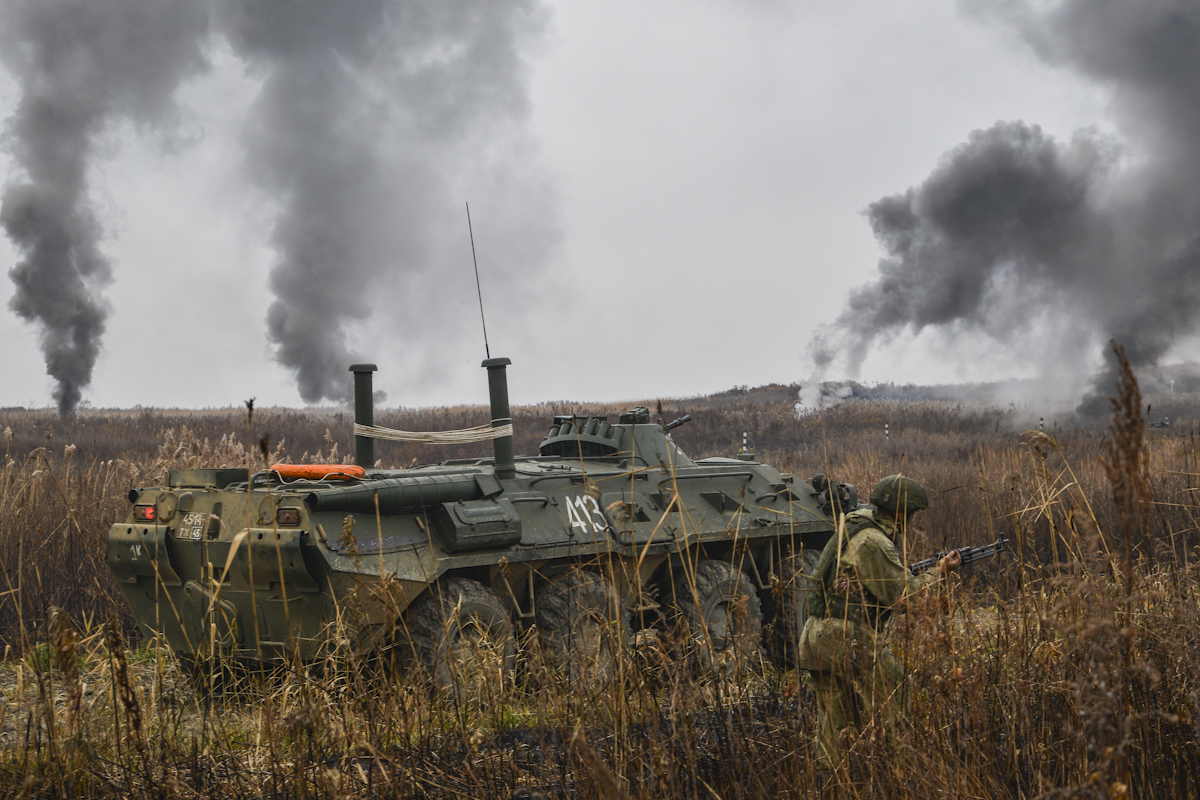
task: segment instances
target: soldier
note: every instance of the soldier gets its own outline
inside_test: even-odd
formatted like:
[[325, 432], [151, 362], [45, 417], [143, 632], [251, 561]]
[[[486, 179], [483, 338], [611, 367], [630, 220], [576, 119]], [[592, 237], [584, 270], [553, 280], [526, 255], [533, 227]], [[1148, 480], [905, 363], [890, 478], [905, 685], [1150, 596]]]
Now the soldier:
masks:
[[928, 506], [926, 491], [917, 481], [898, 474], [881, 479], [869, 496], [874, 509], [868, 507], [846, 514], [844, 524], [825, 546], [809, 582], [808, 615], [798, 647], [798, 666], [811, 672], [818, 703], [817, 755], [823, 770], [830, 771], [840, 760], [839, 734], [851, 726], [861, 732], [869, 722], [890, 734], [908, 712], [910, 699], [904, 670], [887, 642], [886, 625], [893, 612], [904, 612], [907, 599], [930, 587], [962, 563], [957, 550], [940, 559], [937, 569], [914, 577], [901, 560], [899, 548], [912, 517]]

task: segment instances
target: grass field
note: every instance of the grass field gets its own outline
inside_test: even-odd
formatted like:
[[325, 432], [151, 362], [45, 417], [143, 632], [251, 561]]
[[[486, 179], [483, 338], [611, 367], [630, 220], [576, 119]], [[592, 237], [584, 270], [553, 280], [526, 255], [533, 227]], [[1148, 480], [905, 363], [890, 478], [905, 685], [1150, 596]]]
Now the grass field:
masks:
[[[818, 785], [810, 752], [815, 710], [805, 676], [755, 657], [737, 661], [716, 675], [696, 668], [655, 642], [631, 649], [609, 685], [568, 686], [547, 672], [528, 631], [517, 674], [469, 697], [431, 691], [423, 680], [351, 658], [238, 680], [221, 691], [201, 691], [166, 652], [128, 638], [134, 628], [103, 558], [108, 526], [127, 512], [129, 488], [158, 484], [167, 469], [198, 465], [262, 467], [266, 460], [350, 461], [350, 417], [338, 412], [239, 409], [207, 412], [87, 412], [65, 419], [40, 411], [0, 410], [4, 469], [0, 482], [0, 640], [6, 657], [0, 667], [0, 796], [289, 797], [535, 797], [754, 798], [811, 796]], [[691, 456], [733, 455], [745, 430], [759, 459], [804, 477], [820, 471], [863, 488], [900, 469], [930, 487], [932, 506], [908, 554], [912, 560], [956, 545], [988, 543], [1003, 531], [1014, 543], [1010, 555], [966, 570], [946, 609], [935, 605], [898, 618], [891, 636], [912, 674], [915, 699], [911, 725], [890, 739], [865, 731], [826, 788], [832, 796], [861, 798], [1200, 797], [1200, 539], [1197, 535], [1200, 447], [1195, 435], [1197, 395], [1145, 398], [1127, 381], [1108, 422], [1025, 432], [1018, 423], [1029, 411], [926, 401], [858, 401], [797, 418], [793, 387], [771, 387], [663, 403], [662, 417], [695, 416], [674, 438]], [[485, 407], [379, 412], [376, 423], [411, 430], [455, 429], [488, 421]], [[517, 453], [534, 452], [553, 414], [621, 409], [574, 405], [514, 409]], [[389, 467], [490, 452], [487, 445], [446, 448], [379, 444], [376, 452]], [[1170, 429], [1146, 428], [1142, 414], [1147, 399], [1172, 417]]]

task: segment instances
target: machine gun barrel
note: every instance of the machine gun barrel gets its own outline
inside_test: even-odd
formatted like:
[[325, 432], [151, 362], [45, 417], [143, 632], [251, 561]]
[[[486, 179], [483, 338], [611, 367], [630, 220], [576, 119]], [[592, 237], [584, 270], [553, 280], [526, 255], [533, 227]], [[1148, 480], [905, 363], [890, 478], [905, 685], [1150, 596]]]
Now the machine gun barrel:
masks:
[[[994, 556], [1004, 549], [1010, 539], [1002, 537], [990, 544], [978, 547], [965, 546], [957, 548], [962, 560], [962, 565]], [[910, 564], [909, 569], [914, 574], [925, 571], [934, 567], [951, 551], [943, 551], [930, 558]]]
[[685, 414], [684, 416], [674, 420], [667, 424], [664, 429], [665, 431], [669, 431], [690, 421], [693, 417], [689, 414]]

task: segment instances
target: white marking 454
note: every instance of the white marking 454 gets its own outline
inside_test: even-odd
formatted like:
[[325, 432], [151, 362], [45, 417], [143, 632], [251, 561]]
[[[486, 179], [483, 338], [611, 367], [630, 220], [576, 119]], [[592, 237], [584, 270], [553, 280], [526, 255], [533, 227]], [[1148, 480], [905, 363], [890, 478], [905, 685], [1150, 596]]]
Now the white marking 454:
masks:
[[203, 525], [207, 516], [206, 512], [193, 512], [185, 515], [181, 521], [177, 538], [184, 539], [198, 540], [202, 538], [202, 531]]
[[598, 533], [607, 530], [607, 521], [596, 499], [588, 494], [568, 498], [566, 504], [568, 518], [572, 528], [578, 528], [584, 533]]

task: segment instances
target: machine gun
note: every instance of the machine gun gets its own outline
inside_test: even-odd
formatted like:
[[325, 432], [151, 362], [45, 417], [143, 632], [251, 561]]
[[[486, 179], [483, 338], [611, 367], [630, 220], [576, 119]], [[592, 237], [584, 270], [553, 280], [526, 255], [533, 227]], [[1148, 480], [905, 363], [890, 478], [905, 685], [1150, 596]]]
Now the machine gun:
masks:
[[[1002, 537], [991, 544], [978, 547], [965, 547], [957, 548], [962, 560], [962, 565], [994, 556], [1004, 549], [1010, 540]], [[910, 564], [909, 569], [914, 574], [928, 570], [936, 566], [942, 558], [954, 551], [941, 552], [930, 558]]]
[[665, 431], [670, 431], [692, 420], [692, 416], [686, 413], [683, 417], [676, 419], [671, 422], [666, 424], [664, 428]]

